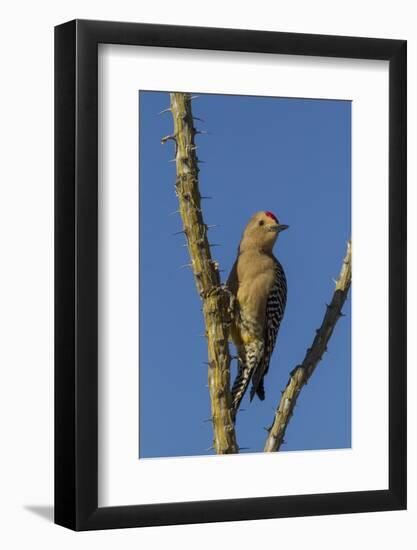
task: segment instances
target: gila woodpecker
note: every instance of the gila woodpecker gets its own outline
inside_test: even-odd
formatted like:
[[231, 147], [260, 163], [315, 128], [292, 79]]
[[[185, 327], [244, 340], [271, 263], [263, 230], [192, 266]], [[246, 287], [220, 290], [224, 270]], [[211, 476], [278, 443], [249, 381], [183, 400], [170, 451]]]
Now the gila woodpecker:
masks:
[[271, 357], [286, 305], [287, 289], [285, 273], [279, 261], [274, 257], [272, 250], [280, 232], [289, 227], [279, 223], [275, 215], [268, 211], [260, 211], [251, 218], [244, 231], [238, 250], [238, 255], [228, 278], [227, 286], [235, 298], [236, 309], [233, 323], [231, 327], [231, 336], [237, 350], [238, 358], [238, 371], [232, 390], [233, 413], [234, 417], [251, 379], [252, 383], [250, 399], [256, 394], [263, 401], [265, 397], [264, 386], [264, 377], [268, 370]]

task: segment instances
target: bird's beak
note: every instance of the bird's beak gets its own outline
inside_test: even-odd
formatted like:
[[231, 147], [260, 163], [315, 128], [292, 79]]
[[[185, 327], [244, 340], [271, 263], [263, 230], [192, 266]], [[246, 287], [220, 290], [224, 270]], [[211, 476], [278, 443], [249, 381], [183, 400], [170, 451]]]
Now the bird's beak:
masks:
[[289, 228], [289, 225], [283, 224], [279, 224], [277, 230], [279, 232], [283, 231]]
[[289, 228], [289, 226], [284, 224], [275, 224], [277, 225], [272, 225], [270, 226], [270, 230], [276, 232], [276, 233], [280, 233], [280, 232], [285, 230]]

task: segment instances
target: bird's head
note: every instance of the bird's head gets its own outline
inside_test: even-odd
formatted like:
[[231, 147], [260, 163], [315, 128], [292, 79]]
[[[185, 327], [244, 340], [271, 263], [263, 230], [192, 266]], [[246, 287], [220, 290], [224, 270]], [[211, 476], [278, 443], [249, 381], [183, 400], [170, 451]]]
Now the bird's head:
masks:
[[253, 216], [248, 223], [244, 231], [240, 246], [240, 253], [250, 248], [254, 249], [258, 249], [265, 252], [271, 252], [280, 232], [288, 228], [290, 226], [283, 224], [281, 224], [273, 213], [269, 211], [260, 211]]

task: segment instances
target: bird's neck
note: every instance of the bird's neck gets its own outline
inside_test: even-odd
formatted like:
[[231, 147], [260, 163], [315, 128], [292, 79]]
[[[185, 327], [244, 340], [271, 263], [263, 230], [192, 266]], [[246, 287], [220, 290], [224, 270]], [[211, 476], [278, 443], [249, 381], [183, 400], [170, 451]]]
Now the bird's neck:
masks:
[[267, 255], [273, 257], [273, 246], [263, 246], [256, 243], [246, 242], [242, 242], [239, 247], [239, 255], [244, 254], [252, 254]]

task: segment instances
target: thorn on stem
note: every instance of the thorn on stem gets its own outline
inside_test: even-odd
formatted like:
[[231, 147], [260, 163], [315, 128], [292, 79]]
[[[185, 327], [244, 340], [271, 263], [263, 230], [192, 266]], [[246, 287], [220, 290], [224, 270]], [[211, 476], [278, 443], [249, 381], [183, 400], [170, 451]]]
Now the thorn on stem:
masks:
[[176, 142], [176, 138], [175, 135], [166, 135], [168, 136], [164, 136], [161, 140], [161, 144], [165, 144], [167, 141], [171, 140]]

